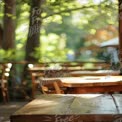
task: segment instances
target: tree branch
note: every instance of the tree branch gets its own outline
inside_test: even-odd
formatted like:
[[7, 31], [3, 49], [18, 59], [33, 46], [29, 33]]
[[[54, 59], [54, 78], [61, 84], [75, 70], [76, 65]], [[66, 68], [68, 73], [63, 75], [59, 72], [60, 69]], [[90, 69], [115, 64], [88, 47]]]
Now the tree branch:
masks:
[[[83, 9], [92, 8], [97, 7], [101, 7], [101, 4], [97, 5], [84, 6], [76, 8], [68, 9], [61, 11], [52, 13], [44, 17], [41, 18], [44, 19], [45, 19], [51, 16], [64, 13], [69, 12], [75, 11]], [[105, 5], [107, 6], [104, 7], [113, 7], [111, 6]]]

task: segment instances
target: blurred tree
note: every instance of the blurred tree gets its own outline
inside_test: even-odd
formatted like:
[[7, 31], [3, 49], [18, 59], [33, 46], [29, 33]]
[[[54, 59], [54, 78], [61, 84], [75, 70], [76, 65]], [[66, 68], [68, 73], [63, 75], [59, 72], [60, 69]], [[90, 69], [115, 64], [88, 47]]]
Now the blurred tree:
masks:
[[[44, 1], [42, 0], [36, 1], [36, 0], [31, 2], [31, 6], [30, 23], [29, 28], [28, 37], [26, 45], [26, 60], [31, 61], [38, 61], [32, 55], [32, 54], [39, 45], [39, 42], [40, 28], [45, 26], [45, 24], [50, 23], [51, 27], [50, 30], [54, 31], [61, 34], [63, 32], [56, 31], [54, 27], [52, 26], [54, 25], [53, 22], [55, 22], [56, 24], [61, 26], [61, 27], [65, 34], [66, 33], [70, 34], [68, 37], [70, 41], [67, 41], [67, 44], [71, 46], [69, 47], [75, 48], [73, 40], [76, 43], [77, 38], [75, 34], [78, 33], [80, 36], [78, 41], [77, 42], [77, 46], [79, 42], [80, 44], [80, 38], [85, 35], [88, 31], [92, 29], [91, 24], [93, 20], [93, 23], [96, 19], [96, 14], [98, 17], [98, 15], [100, 16], [98, 11], [97, 10], [99, 9], [105, 11], [106, 11], [106, 7], [107, 8], [111, 10], [114, 8], [113, 6], [115, 3], [111, 0], [109, 2], [106, 0], [99, 1], [96, 3], [95, 1], [91, 1], [89, 0], [84, 3], [83, 1], [77, 0], [71, 0], [73, 1], [65, 0], [61, 0], [63, 1], [57, 0], [48, 0]], [[71, 13], [73, 14], [77, 14], [73, 11], [81, 11], [77, 13], [79, 13], [82, 11], [84, 11], [84, 13], [79, 14], [81, 17], [82, 18], [80, 22], [84, 21], [84, 19], [88, 19], [88, 21], [84, 27], [82, 23], [78, 25], [77, 23], [77, 27], [70, 23], [70, 18], [67, 19], [65, 16], [70, 16], [71, 18]], [[70, 29], [68, 30], [70, 30], [68, 33], [67, 29], [67, 25]], [[62, 20], [63, 18], [65, 22], [66, 21], [68, 22], [64, 24], [63, 20]], [[90, 12], [91, 15], [86, 15]], [[100, 25], [98, 24], [96, 24], [96, 27]], [[89, 26], [88, 28], [86, 25], [88, 24]], [[36, 26], [37, 24], [38, 21], [38, 27]], [[84, 31], [81, 32], [81, 30], [82, 30]], [[78, 28], [78, 29], [75, 28], [79, 27]], [[33, 23], [34, 25], [31, 24]], [[48, 31], [48, 26], [47, 29]], [[87, 10], [88, 8], [88, 12]], [[34, 17], [33, 15], [34, 13]], [[59, 27], [58, 25], [57, 27]], [[81, 33], [80, 35], [80, 31]], [[101, 17], [102, 19], [102, 16]], [[104, 20], [104, 17], [103, 18]]]
[[0, 26], [0, 49], [2, 46], [3, 34], [3, 29], [1, 25]]
[[31, 3], [30, 17], [29, 21], [30, 20], [29, 29], [26, 45], [26, 55], [25, 59], [28, 61], [35, 62], [33, 61], [38, 61], [38, 59], [36, 59], [36, 58], [32, 56], [32, 54], [35, 50], [35, 48], [39, 47], [40, 43], [39, 38], [40, 40], [40, 31], [42, 20], [41, 21], [41, 16], [40, 16], [42, 12], [41, 6], [43, 2], [43, 0], [32, 0]]
[[11, 0], [13, 1], [9, 0], [4, 0], [4, 16], [3, 27], [4, 27], [3, 31], [3, 35], [2, 48], [6, 50], [10, 49], [15, 48], [15, 10], [16, 12], [15, 8], [16, 4], [16, 0]]
[[[66, 37], [66, 47], [71, 49], [73, 50], [80, 55], [80, 48], [84, 47], [85, 46], [89, 46], [93, 44], [98, 44], [101, 42], [99, 41], [104, 41], [108, 39], [112, 38], [118, 35], [118, 31], [117, 29], [118, 23], [117, 19], [118, 7], [117, 0], [113, 1], [112, 0], [108, 1], [106, 0], [95, 2], [86, 1], [86, 5], [85, 3], [84, 5], [82, 0], [80, 1], [78, 6], [76, 3], [79, 1], [74, 1], [75, 3], [72, 2], [72, 4], [76, 4], [75, 8], [65, 9], [64, 10], [64, 11], [57, 10], [57, 14], [56, 12], [52, 12], [52, 14], [45, 15], [45, 17], [49, 17], [48, 18], [43, 20], [44, 25], [43, 26], [43, 27], [46, 32], [46, 34], [53, 33], [54, 33], [60, 36], [62, 34], [64, 34]], [[98, 32], [101, 30], [105, 30], [103, 31], [107, 33], [102, 33], [98, 34]], [[54, 7], [52, 11], [56, 9]], [[69, 6], [71, 5], [69, 2]]]
[[[39, 46], [41, 41], [39, 41], [39, 37], [41, 36], [40, 29], [41, 27], [41, 31], [46, 30], [46, 34], [53, 33], [54, 33], [60, 36], [62, 34], [66, 36], [66, 47], [74, 49], [80, 48], [80, 45], [84, 47], [84, 38], [86, 41], [86, 37], [90, 34], [94, 35], [96, 33], [97, 29], [104, 27], [108, 24], [115, 24], [114, 21], [115, 16], [117, 8], [117, 0], [97, 0], [99, 1], [93, 0], [88, 0], [84, 1], [80, 0], [71, 0], [73, 1], [65, 0], [36, 0], [28, 1], [30, 0], [26, 0], [20, 1], [22, 0], [17, 0], [16, 3], [16, 26], [17, 24], [16, 40], [17, 48], [22, 50], [21, 52], [25, 53], [24, 52], [24, 45], [26, 45], [26, 54], [25, 59], [29, 61], [36, 61], [38, 60], [34, 57], [33, 57], [35, 49]], [[28, 28], [28, 21], [29, 19], [30, 20], [29, 29]], [[30, 10], [30, 17], [28, 20], [29, 15], [29, 8]], [[27, 41], [25, 41], [27, 36], [26, 33], [28, 33]], [[11, 46], [10, 41], [8, 42], [9, 46]], [[0, 19], [2, 15], [0, 10], [0, 12]], [[23, 30], [20, 29], [25, 28], [26, 30], [27, 31]], [[10, 1], [10, 3], [12, 4], [13, 2], [14, 1]], [[10, 26], [7, 26], [6, 30], [7, 32], [7, 28]], [[81, 41], [81, 38], [83, 38], [83, 41]], [[9, 0], [5, 0], [6, 2]]]

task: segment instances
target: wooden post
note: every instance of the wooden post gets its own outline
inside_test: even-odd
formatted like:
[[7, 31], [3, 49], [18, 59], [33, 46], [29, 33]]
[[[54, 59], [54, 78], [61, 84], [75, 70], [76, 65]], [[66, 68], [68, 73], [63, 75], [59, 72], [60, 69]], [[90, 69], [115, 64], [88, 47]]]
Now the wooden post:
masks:
[[119, 0], [119, 51], [120, 65], [120, 74], [122, 74], [122, 0]]

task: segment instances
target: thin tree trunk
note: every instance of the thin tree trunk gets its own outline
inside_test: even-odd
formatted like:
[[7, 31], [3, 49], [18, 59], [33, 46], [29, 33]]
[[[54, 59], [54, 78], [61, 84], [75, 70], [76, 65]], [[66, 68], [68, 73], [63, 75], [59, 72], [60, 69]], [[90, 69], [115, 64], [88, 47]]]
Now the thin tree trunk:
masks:
[[3, 29], [1, 25], [0, 26], [0, 49], [2, 47], [3, 35]]
[[28, 61], [32, 62], [36, 62], [39, 60], [35, 58], [32, 54], [33, 52], [34, 54], [35, 48], [36, 48], [40, 46], [40, 30], [42, 21], [41, 20], [41, 14], [42, 10], [41, 9], [41, 5], [43, 0], [32, 0], [32, 2], [30, 14], [30, 20], [29, 29], [27, 41], [26, 46], [26, 55], [25, 60]]
[[16, 0], [4, 0], [5, 4], [4, 9], [4, 22], [2, 23], [4, 23], [3, 38], [2, 44], [2, 48], [6, 50], [11, 49], [15, 47], [15, 19], [14, 21], [15, 17], [14, 19], [15, 15], [15, 10], [16, 2], [15, 4]]
[[[41, 9], [41, 5], [43, 4], [43, 0], [31, 0], [30, 3], [31, 1], [30, 17], [29, 29], [28, 36], [26, 44], [26, 47], [25, 52], [26, 50], [25, 60], [29, 62], [36, 62], [39, 60], [32, 55], [33, 53], [34, 55], [35, 49], [36, 47], [37, 49], [40, 45], [40, 32], [42, 20], [41, 19], [41, 14], [42, 10]], [[24, 67], [24, 69], [22, 75], [22, 85], [24, 81], [25, 83], [26, 81], [27, 76], [31, 76], [30, 75], [27, 68], [27, 63]]]
[[120, 73], [122, 76], [122, 1], [120, 0], [119, 1], [119, 51], [120, 65]]

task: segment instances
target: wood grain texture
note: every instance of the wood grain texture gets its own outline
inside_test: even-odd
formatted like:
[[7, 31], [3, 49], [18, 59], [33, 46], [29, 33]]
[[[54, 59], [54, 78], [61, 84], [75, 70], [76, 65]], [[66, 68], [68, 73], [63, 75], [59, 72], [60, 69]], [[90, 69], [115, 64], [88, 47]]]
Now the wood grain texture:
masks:
[[122, 76], [108, 76], [110, 77], [102, 76], [86, 76], [84, 77], [71, 77], [57, 78], [59, 77], [55, 78], [43, 78], [42, 77], [41, 82], [44, 81], [42, 82], [58, 81], [62, 82], [62, 86], [69, 88], [68, 93], [75, 94], [93, 93], [99, 93], [114, 92], [118, 92], [122, 91]]
[[[115, 100], [115, 102], [110, 94], [88, 94], [76, 95], [72, 94], [74, 95], [42, 95], [37, 99], [34, 100], [22, 108], [14, 114], [11, 117], [11, 122], [113, 122], [117, 120], [122, 118], [122, 104], [121, 106], [122, 100], [122, 95], [118, 94], [114, 94], [113, 96]], [[116, 104], [115, 103], [116, 100]]]
[[120, 74], [120, 71], [104, 70], [100, 70], [96, 71], [76, 71], [70, 72], [70, 75], [74, 77], [87, 76], [91, 76], [89, 75], [94, 76], [105, 76], [109, 74], [113, 76], [116, 76]]

